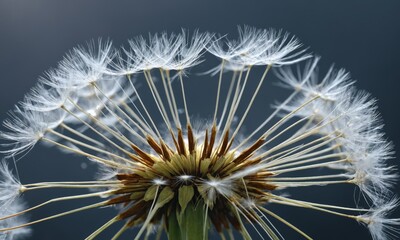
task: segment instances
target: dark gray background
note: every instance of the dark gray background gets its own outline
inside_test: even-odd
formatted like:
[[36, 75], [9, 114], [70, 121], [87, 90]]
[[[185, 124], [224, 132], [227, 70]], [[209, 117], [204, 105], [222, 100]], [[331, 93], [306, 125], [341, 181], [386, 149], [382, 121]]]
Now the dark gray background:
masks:
[[[178, 31], [182, 28], [223, 33], [236, 32], [236, 26], [245, 24], [257, 27], [283, 29], [296, 35], [313, 52], [322, 56], [322, 64], [325, 68], [333, 63], [350, 71], [353, 78], [358, 80], [357, 87], [366, 90], [378, 99], [379, 109], [384, 119], [387, 136], [395, 145], [400, 146], [399, 124], [400, 56], [399, 40], [400, 36], [400, 2], [396, 0], [379, 1], [375, 0], [351, 0], [327, 1], [315, 0], [251, 1], [201, 1], [179, 0], [103, 1], [0, 0], [0, 119], [5, 119], [7, 110], [11, 109], [35, 83], [38, 76], [51, 67], [55, 67], [66, 51], [77, 45], [99, 37], [109, 37], [118, 46], [125, 43], [127, 39], [137, 35], [165, 31]], [[90, 179], [93, 174], [91, 168], [85, 170], [80, 167], [82, 161], [71, 155], [65, 155], [56, 150], [38, 146], [18, 164], [22, 182], [29, 182], [49, 180], [65, 180]], [[368, 232], [356, 223], [339, 218], [293, 209], [282, 208], [282, 214], [317, 239], [368, 239]], [[109, 219], [113, 211], [108, 209], [104, 209], [66, 217], [35, 226], [32, 239], [81, 239]], [[82, 205], [82, 201], [65, 205], [54, 205], [32, 215], [33, 219], [66, 209]], [[31, 205], [47, 199], [46, 192], [38, 192], [24, 195]], [[335, 192], [325, 196], [341, 199], [345, 194], [352, 194], [352, 188], [345, 193]], [[282, 232], [289, 239], [296, 239], [299, 237], [283, 227]], [[57, 191], [54, 196], [63, 196], [63, 191]], [[350, 204], [348, 197], [341, 203]], [[397, 160], [392, 161], [398, 165]]]

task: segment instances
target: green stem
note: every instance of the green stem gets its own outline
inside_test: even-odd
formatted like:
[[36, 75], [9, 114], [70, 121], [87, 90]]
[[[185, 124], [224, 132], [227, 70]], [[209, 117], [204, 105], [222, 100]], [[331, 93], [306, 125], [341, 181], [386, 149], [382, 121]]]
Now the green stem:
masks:
[[168, 219], [168, 230], [167, 228], [168, 239], [173, 240], [173, 239], [178, 240], [182, 240], [181, 235], [180, 227], [178, 222], [177, 220], [177, 216], [175, 211], [172, 211]]
[[[168, 238], [171, 240], [208, 240], [208, 219], [205, 221], [205, 209], [201, 203], [196, 205], [191, 202], [187, 206], [184, 211], [180, 213], [172, 212], [168, 220]], [[204, 226], [205, 223], [207, 226]], [[203, 230], [206, 229], [206, 231]]]

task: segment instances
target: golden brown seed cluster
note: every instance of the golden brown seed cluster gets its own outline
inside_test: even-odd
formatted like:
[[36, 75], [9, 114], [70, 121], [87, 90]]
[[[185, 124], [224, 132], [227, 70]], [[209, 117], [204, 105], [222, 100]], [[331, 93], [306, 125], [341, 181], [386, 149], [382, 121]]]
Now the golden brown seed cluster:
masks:
[[[158, 141], [149, 136], [147, 138], [148, 144], [156, 154], [145, 151], [137, 146], [131, 146], [136, 153], [132, 160], [141, 164], [130, 174], [117, 174], [117, 179], [122, 182], [122, 187], [113, 193], [118, 196], [113, 198], [109, 201], [109, 205], [124, 204], [124, 209], [119, 215], [120, 220], [128, 219], [128, 225], [135, 226], [146, 221], [156, 202], [163, 202], [151, 220], [152, 223], [158, 223], [164, 219], [169, 219], [167, 215], [176, 209], [182, 213], [189, 204], [197, 207], [206, 208], [207, 213], [216, 230], [220, 232], [232, 226], [240, 230], [239, 219], [232, 204], [244, 204], [249, 200], [264, 203], [268, 201], [268, 191], [274, 190], [276, 186], [268, 184], [267, 180], [272, 173], [262, 170], [239, 179], [230, 180], [228, 186], [222, 181], [234, 173], [259, 163], [260, 159], [252, 156], [262, 144], [264, 140], [258, 140], [252, 145], [240, 152], [231, 150], [233, 140], [229, 140], [229, 131], [224, 133], [224, 137], [217, 141], [218, 130], [214, 124], [210, 132], [206, 129], [203, 143], [197, 142], [190, 125], [187, 126], [187, 134], [183, 134], [182, 130], [178, 128], [176, 136], [171, 131], [171, 136], [174, 144], [170, 147], [162, 138]], [[249, 219], [253, 218], [252, 213], [247, 213]]]

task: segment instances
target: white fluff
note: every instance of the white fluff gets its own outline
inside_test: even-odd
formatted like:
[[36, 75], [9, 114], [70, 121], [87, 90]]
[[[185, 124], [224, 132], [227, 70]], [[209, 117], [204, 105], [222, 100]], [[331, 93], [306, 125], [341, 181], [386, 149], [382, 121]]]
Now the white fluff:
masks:
[[9, 157], [11, 157], [21, 153], [29, 151], [44, 135], [48, 127], [48, 125], [46, 117], [43, 113], [34, 111], [24, 110], [18, 107], [16, 107], [14, 111], [10, 113], [10, 119], [4, 121], [3, 124], [8, 131], [0, 132], [0, 137], [8, 142], [3, 145], [10, 149], [1, 151]]
[[16, 198], [20, 195], [22, 186], [18, 179], [14, 176], [11, 170], [8, 166], [5, 160], [4, 160], [0, 162], [0, 210], [3, 210], [9, 207], [12, 202], [16, 200]]
[[[23, 228], [19, 228], [11, 231], [4, 232], [0, 232], [0, 240], [11, 240], [24, 239], [28, 238], [31, 234], [31, 230], [28, 226]], [[25, 204], [20, 199], [16, 199], [13, 203], [8, 205], [7, 208], [0, 209], [0, 217], [7, 216], [21, 211], [25, 209], [26, 209]], [[5, 228], [17, 226], [27, 223], [28, 219], [26, 217], [22, 216], [18, 216], [16, 217], [10, 218], [0, 221], [0, 229]]]
[[391, 200], [381, 205], [376, 207], [374, 210], [367, 214], [360, 216], [361, 223], [365, 224], [367, 225], [371, 235], [374, 240], [394, 240], [399, 238], [399, 232], [398, 225], [400, 225], [400, 219], [389, 219], [388, 216], [398, 205], [399, 203], [398, 199], [391, 199]]
[[289, 34], [279, 31], [253, 28], [246, 26], [242, 28], [239, 27], [239, 40], [230, 40], [223, 37], [220, 37], [214, 40], [208, 48], [208, 51], [214, 55], [235, 65], [251, 66], [258, 65], [269, 65], [278, 66], [296, 63], [304, 60], [310, 57], [310, 55], [304, 53], [304, 50], [300, 50], [301, 45], [295, 37], [289, 37]]
[[192, 34], [191, 38], [189, 38], [187, 32], [183, 31], [179, 34], [173, 34], [169, 35], [166, 33], [151, 35], [149, 36], [149, 40], [147, 42], [142, 36], [129, 41], [130, 49], [125, 50], [128, 60], [124, 62], [126, 66], [119, 66], [120, 73], [131, 74], [139, 71], [148, 70], [159, 68], [167, 70], [177, 70], [181, 71], [194, 66], [201, 62], [200, 58], [205, 47], [208, 43], [210, 39], [210, 34], [206, 33], [200, 33], [196, 31]]

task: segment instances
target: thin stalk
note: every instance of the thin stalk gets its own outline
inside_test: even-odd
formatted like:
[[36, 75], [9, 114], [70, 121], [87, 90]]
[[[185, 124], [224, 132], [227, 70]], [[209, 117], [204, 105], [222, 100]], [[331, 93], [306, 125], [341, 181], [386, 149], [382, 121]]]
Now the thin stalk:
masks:
[[[130, 153], [120, 146], [103, 134], [101, 133], [88, 123], [75, 114], [71, 112], [71, 111], [64, 107], [63, 108], [63, 109], [80, 121], [98, 135], [106, 141], [108, 142], [116, 148], [127, 154], [128, 156], [132, 154], [133, 153]], [[131, 145], [127, 143], [123, 140], [119, 138], [116, 138], [119, 140], [127, 146], [131, 147]]]
[[262, 211], [266, 213], [275, 218], [286, 225], [294, 230], [304, 237], [309, 240], [312, 240], [312, 238], [298, 228], [296, 227], [292, 224], [287, 221], [278, 215], [267, 209], [262, 207], [259, 207]]
[[139, 114], [138, 116], [134, 111], [127, 103], [123, 102], [122, 101], [121, 105], [125, 110], [127, 112], [137, 121], [138, 121], [138, 124], [140, 124], [147, 134], [156, 135], [156, 134], [151, 127], [137, 107], [136, 104], [133, 104], [134, 107]]
[[216, 124], [216, 119], [218, 111], [219, 100], [220, 96], [220, 92], [222, 79], [224, 65], [226, 60], [222, 59], [221, 67], [219, 75], [217, 91], [216, 102], [215, 107], [213, 120], [213, 124]]
[[42, 222], [57, 218], [71, 214], [95, 208], [101, 207], [106, 205], [108, 201], [105, 201], [86, 206], [68, 211], [57, 214], [47, 217], [27, 223], [16, 226], [5, 228], [0, 229], [0, 232], [4, 232], [13, 230], [29, 226]]
[[24, 210], [17, 213], [13, 214], [3, 217], [0, 218], [0, 221], [3, 220], [21, 215], [25, 213], [29, 212], [47, 205], [51, 203], [63, 201], [79, 199], [86, 198], [94, 197], [106, 194], [111, 193], [114, 191], [112, 190], [108, 190], [110, 191], [105, 191], [101, 192], [86, 194], [78, 195], [63, 197], [55, 198], [42, 203], [30, 208]]
[[[105, 165], [108, 166], [115, 168], [120, 168], [129, 170], [129, 168], [127, 166], [119, 164], [113, 161], [101, 158], [97, 156], [87, 153], [83, 151], [72, 148], [54, 141], [50, 139], [44, 138], [41, 139], [45, 141], [46, 141], [62, 148], [81, 155], [84, 156], [91, 158], [96, 161]], [[130, 162], [130, 164], [133, 164], [133, 162]], [[130, 171], [132, 170], [131, 168]]]
[[231, 96], [232, 94], [233, 88], [235, 84], [237, 73], [237, 71], [234, 71], [232, 77], [231, 81], [229, 85], [229, 89], [226, 97], [224, 106], [223, 111], [219, 120], [218, 126], [217, 129], [220, 129], [222, 124], [225, 117], [226, 112], [229, 104], [231, 100]]
[[[144, 110], [147, 116], [150, 121], [154, 131], [156, 132], [157, 136], [161, 137], [161, 134], [159, 132], [157, 127], [148, 111], [140, 96], [139, 92], [137, 90], [134, 86], [133, 81], [131, 79], [130, 75], [128, 75], [128, 79], [137, 96], [140, 103], [140, 104]], [[132, 103], [138, 111], [143, 118], [145, 121], [145, 119], [141, 113], [136, 106], [136, 105]]]
[[179, 114], [177, 106], [174, 92], [172, 86], [170, 75], [170, 71], [168, 70], [166, 70], [167, 81], [173, 106], [175, 110], [178, 126], [179, 129], [182, 129], [181, 124], [179, 116]]
[[105, 181], [83, 181], [65, 182], [45, 182], [33, 183], [22, 185], [25, 187], [33, 187], [38, 186], [51, 185], [55, 184], [56, 185], [60, 184], [73, 185], [90, 184], [114, 184], [122, 182], [117, 180], [113, 181], [103, 180]]
[[49, 129], [48, 132], [52, 133], [57, 136], [72, 143], [79, 145], [88, 149], [111, 156], [122, 160], [128, 162], [132, 161], [119, 155], [115, 154], [112, 153], [106, 150], [101, 149], [74, 139], [67, 136], [52, 129]]
[[293, 206], [298, 207], [306, 208], [316, 210], [323, 212], [329, 213], [335, 215], [344, 217], [356, 220], [358, 221], [359, 219], [359, 217], [355, 215], [352, 215], [338, 212], [331, 210], [329, 210], [322, 208], [314, 206], [308, 203], [303, 201], [299, 201], [282, 197], [274, 195], [274, 198], [276, 199], [271, 199], [271, 203], [272, 202], [280, 204]]
[[114, 223], [118, 221], [118, 216], [117, 216], [115, 217], [114, 217], [95, 231], [90, 235], [86, 238], [84, 239], [87, 240], [91, 240], [95, 238], [97, 236], [102, 232], [112, 225]]
[[[107, 131], [122, 143], [129, 147], [133, 144], [132, 142], [123, 135], [115, 131], [108, 126], [104, 123], [95, 117], [90, 114], [77, 104], [70, 99], [70, 102], [80, 111], [84, 114], [90, 119], [98, 125], [98, 126]], [[78, 117], [74, 114], [73, 115], [74, 117]], [[82, 119], [81, 121], [85, 123]], [[69, 113], [73, 114], [70, 112], [69, 112]], [[80, 119], [79, 116], [78, 119]]]
[[64, 123], [61, 123], [60, 126], [61, 127], [64, 129], [65, 129], [74, 134], [88, 141], [100, 146], [104, 146], [104, 144], [86, 135], [81, 133], [82, 132], [77, 131], [74, 129], [70, 127]]
[[[231, 140], [229, 141], [233, 141], [233, 140], [240, 129], [243, 123], [247, 116], [248, 112], [249, 112], [256, 97], [263, 83], [266, 78], [267, 74], [271, 68], [271, 65], [268, 65], [264, 72], [254, 93], [248, 105], [247, 106], [245, 111], [241, 118], [240, 122], [239, 123], [236, 127], [236, 128], [231, 137]], [[251, 69], [251, 67], [249, 67], [248, 72], [249, 73]], [[247, 79], [248, 76], [246, 76], [246, 79]], [[244, 80], [246, 81], [248, 80]]]
[[267, 169], [273, 171], [275, 170], [289, 167], [303, 164], [309, 164], [307, 163], [323, 160], [333, 158], [343, 157], [344, 155], [340, 153], [333, 153], [335, 154], [330, 154], [317, 157], [313, 158], [307, 158], [303, 160], [299, 161], [301, 160], [295, 159], [295, 160], [285, 164], [279, 165], [272, 167], [271, 167]]
[[238, 79], [236, 85], [235, 91], [233, 97], [228, 113], [226, 122], [225, 123], [224, 128], [222, 132], [224, 134], [229, 130], [231, 122], [233, 118], [233, 110], [236, 104], [237, 100], [240, 90], [241, 83], [243, 72], [243, 70], [242, 69], [239, 73]]
[[[94, 83], [95, 88], [111, 103], [112, 103], [117, 110], [121, 113], [141, 131], [143, 135], [147, 134], [136, 121], [135, 121], [127, 114], [111, 99], [95, 84]], [[129, 124], [128, 124], [119, 116], [113, 111], [104, 103], [103, 102], [104, 107], [108, 110], [107, 111], [111, 113], [123, 127], [135, 136], [144, 143], [146, 143], [146, 142], [142, 136], [141, 136], [135, 131], [131, 128]], [[101, 101], [102, 101], [100, 97], [96, 94], [97, 98]]]
[[188, 109], [186, 99], [185, 91], [183, 82], [182, 71], [178, 71], [180, 72], [178, 73], [180, 81], [181, 89], [183, 100], [185, 112], [187, 123], [187, 125], [191, 125], [191, 122], [190, 121]]
[[152, 78], [150, 71], [144, 71], [144, 75], [147, 83], [152, 94], [153, 98], [162, 117], [168, 129], [171, 129], [171, 124], [165, 109], [164, 105], [156, 87]]
[[346, 158], [342, 159], [334, 161], [321, 163], [317, 164], [313, 164], [305, 166], [290, 168], [285, 169], [281, 170], [274, 171], [275, 174], [280, 174], [289, 172], [298, 171], [315, 168], [322, 167], [330, 166], [332, 164], [347, 162], [348, 160], [349, 159]]
[[178, 114], [172, 104], [171, 96], [170, 96], [167, 83], [165, 82], [167, 81], [164, 75], [163, 69], [160, 68], [160, 73], [164, 89], [165, 94], [167, 99], [168, 104], [171, 116], [172, 116], [176, 127], [178, 127], [178, 122], [177, 118]]

